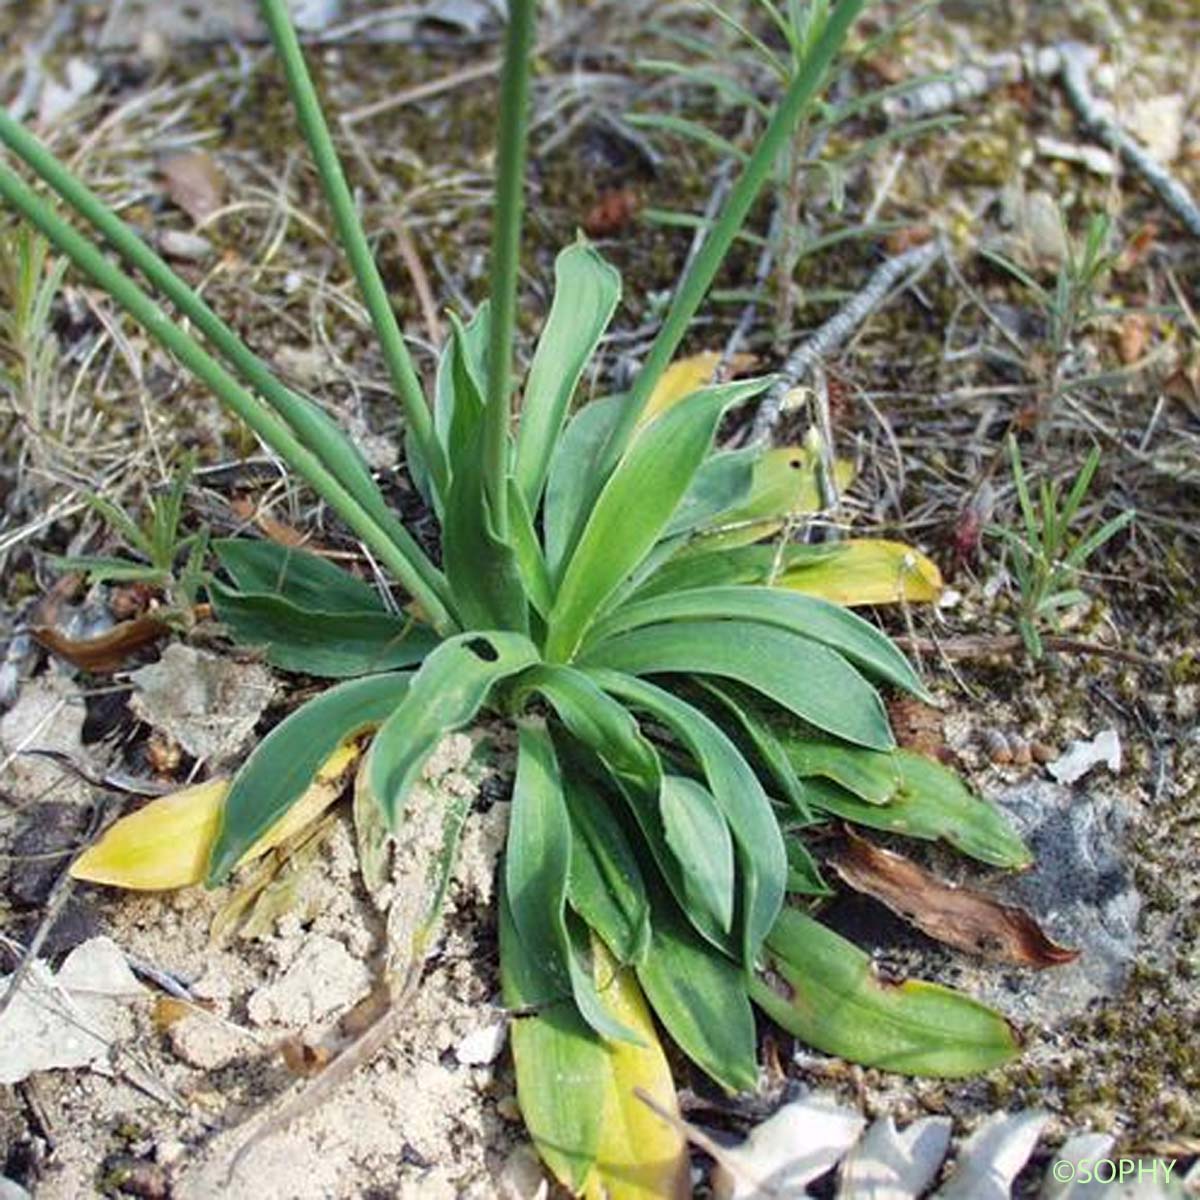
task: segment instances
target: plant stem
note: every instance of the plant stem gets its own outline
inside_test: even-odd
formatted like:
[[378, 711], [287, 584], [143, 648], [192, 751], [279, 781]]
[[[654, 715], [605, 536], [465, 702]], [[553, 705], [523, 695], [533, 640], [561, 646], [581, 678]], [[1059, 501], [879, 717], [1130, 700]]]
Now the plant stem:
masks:
[[[94, 193], [0, 106], [0, 139], [81, 216], [94, 226], [130, 264], [142, 272], [200, 331], [224, 358], [273, 408], [348, 491], [355, 492], [361, 477], [345, 470], [336, 455], [322, 452], [322, 429], [313, 416], [309, 401], [285, 386], [185, 281]], [[355, 493], [431, 587], [438, 587], [438, 571], [391, 512], [376, 488], [369, 494]]]
[[448, 483], [448, 470], [442, 448], [436, 437], [429, 408], [382, 279], [363, 230], [288, 11], [286, 0], [260, 0], [262, 14], [284, 69], [290, 94], [306, 141], [311, 152], [344, 249], [370, 315], [397, 396], [435, 486], [443, 496]]
[[509, 428], [514, 330], [520, 263], [520, 248], [528, 119], [529, 78], [536, 19], [536, 0], [509, 0], [502, 75], [497, 157], [498, 165], [491, 266], [491, 320], [484, 441], [484, 478], [494, 531], [501, 540], [507, 536], [507, 478], [509, 470]]
[[270, 447], [301, 474], [393, 572], [418, 602], [438, 632], [451, 632], [456, 627], [441, 597], [361, 505], [278, 417], [262, 404], [192, 338], [172, 321], [136, 283], [106, 259], [102, 253], [52, 211], [6, 167], [0, 166], [0, 196], [32, 223], [57, 248], [119, 304], [155, 339], [205, 384]]
[[659, 378], [670, 363], [760, 191], [770, 175], [777, 156], [785, 149], [801, 116], [815, 96], [853, 21], [864, 7], [867, 0], [840, 0], [830, 15], [820, 36], [800, 65], [731, 192], [720, 217], [710, 231], [675, 294], [663, 326], [658, 333], [601, 456], [599, 478], [605, 478], [622, 453]]

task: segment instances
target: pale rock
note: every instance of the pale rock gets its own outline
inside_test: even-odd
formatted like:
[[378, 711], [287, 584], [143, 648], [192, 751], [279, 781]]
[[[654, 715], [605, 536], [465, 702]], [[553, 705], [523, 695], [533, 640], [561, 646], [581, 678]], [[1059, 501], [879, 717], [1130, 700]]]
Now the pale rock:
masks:
[[1183, 94], [1170, 94], [1153, 97], [1134, 103], [1124, 117], [1124, 123], [1131, 133], [1146, 147], [1152, 158], [1164, 166], [1172, 163], [1179, 155], [1182, 145], [1183, 124], [1186, 102]]
[[502, 1020], [475, 1030], [465, 1036], [459, 1043], [456, 1049], [456, 1058], [460, 1064], [470, 1066], [483, 1066], [491, 1064], [499, 1057], [507, 1038], [507, 1023]]
[[347, 1010], [370, 991], [372, 984], [371, 975], [365, 964], [353, 958], [339, 940], [323, 935], [313, 935], [306, 941], [285, 972], [274, 982], [258, 989], [249, 998], [247, 1011], [251, 1021], [258, 1025], [282, 1025], [295, 1029], [304, 1028], [334, 1013]]
[[130, 706], [141, 720], [173, 738], [193, 757], [213, 765], [235, 757], [251, 738], [259, 718], [275, 694], [276, 683], [270, 671], [261, 665], [240, 662], [176, 643], [166, 647], [159, 661], [129, 674], [136, 688]]
[[187, 1064], [205, 1070], [219, 1069], [243, 1056], [248, 1048], [248, 1038], [224, 1022], [202, 1013], [188, 1015], [173, 1023], [168, 1030], [168, 1039], [173, 1053]]

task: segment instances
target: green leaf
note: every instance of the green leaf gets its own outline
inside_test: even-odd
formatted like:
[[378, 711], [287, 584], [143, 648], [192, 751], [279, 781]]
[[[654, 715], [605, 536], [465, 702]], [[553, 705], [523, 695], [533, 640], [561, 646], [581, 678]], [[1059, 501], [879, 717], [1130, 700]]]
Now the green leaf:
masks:
[[867, 953], [797, 910], [785, 909], [767, 941], [766, 964], [777, 985], [760, 976], [750, 979], [750, 995], [777, 1023], [816, 1049], [867, 1065], [908, 1074], [956, 1078], [976, 1074], [1012, 1060], [1021, 1048], [1012, 1026], [999, 1014], [972, 999], [940, 985], [916, 981], [895, 982], [878, 978]]
[[442, 642], [426, 659], [411, 681], [407, 696], [374, 738], [366, 763], [370, 791], [378, 800], [393, 832], [398, 828], [408, 796], [424, 763], [442, 737], [472, 722], [494, 686], [538, 661], [537, 648], [526, 638], [516, 633], [492, 631], [457, 635]]
[[812, 896], [833, 896], [833, 890], [826, 884], [814, 859], [801, 838], [795, 835], [785, 838], [785, 843], [789, 869], [788, 874], [787, 889], [788, 893]]
[[435, 429], [442, 446], [449, 448], [456, 408], [456, 394], [454, 376], [456, 355], [460, 350], [465, 356], [468, 369], [476, 385], [477, 395], [483, 396], [483, 382], [487, 376], [487, 359], [490, 334], [490, 304], [485, 300], [478, 308], [470, 321], [456, 327], [461, 331], [459, 339], [447, 341], [439, 358], [435, 381], [434, 418]]
[[466, 331], [456, 324], [452, 336], [452, 376], [456, 397], [447, 453], [450, 469], [450, 482], [444, 505], [443, 538], [444, 566], [457, 617], [466, 628], [500, 628], [528, 632], [528, 609], [517, 558], [512, 546], [500, 538], [493, 527], [484, 476], [484, 405], [466, 343]]
[[928, 694], [904, 656], [884, 634], [860, 617], [833, 603], [779, 588], [753, 586], [700, 587], [646, 599], [633, 598], [597, 624], [587, 639], [590, 645], [621, 631], [661, 622], [689, 620], [735, 619], [776, 626], [830, 647], [868, 673], [922, 697]]
[[563, 788], [572, 827], [572, 849], [568, 895], [571, 906], [598, 935], [621, 964], [643, 960], [650, 938], [649, 903], [637, 858], [607, 797], [580, 772], [568, 769], [563, 776]]
[[666, 841], [681, 868], [688, 895], [688, 908], [697, 905], [708, 909], [722, 930], [729, 932], [732, 926], [734, 899], [734, 853], [728, 826], [717, 803], [706, 789], [688, 777], [664, 775], [660, 797], [660, 809]]
[[547, 617], [553, 604], [553, 586], [531, 514], [515, 481], [510, 477], [508, 482], [510, 538], [516, 563], [529, 603], [542, 618]]
[[719, 515], [741, 502], [749, 492], [753, 479], [755, 463], [761, 452], [757, 448], [712, 454], [702, 463], [662, 536], [669, 537], [703, 527]]
[[692, 1061], [730, 1091], [754, 1090], [758, 1079], [754, 1015], [748, 998], [746, 973], [734, 963], [699, 939], [682, 917], [672, 899], [658, 891], [653, 898], [650, 951], [636, 969], [639, 981], [656, 1015], [677, 1045]]
[[901, 789], [886, 806], [867, 803], [831, 781], [819, 779], [805, 780], [805, 799], [808, 805], [853, 823], [924, 840], [942, 840], [975, 859], [1003, 868], [1022, 869], [1032, 864], [1032, 855], [998, 808], [971, 793], [954, 772], [923, 756], [900, 750], [894, 755], [902, 777]]
[[48, 556], [49, 563], [57, 570], [68, 572], [86, 572], [91, 582], [126, 582], [137, 581], [166, 583], [170, 578], [170, 573], [150, 565], [116, 557], [98, 556]]
[[896, 797], [902, 786], [901, 769], [895, 753], [883, 753], [837, 743], [811, 741], [801, 735], [784, 739], [789, 760], [799, 776], [803, 778], [818, 776], [831, 780], [869, 804], [886, 805]]
[[440, 643], [435, 633], [412, 618], [376, 610], [356, 613], [344, 611], [322, 612], [296, 606], [279, 596], [236, 592], [214, 582], [207, 587], [217, 617], [239, 645], [264, 648], [267, 661], [281, 669], [328, 678], [343, 678], [376, 673], [417, 665]]
[[[505, 892], [501, 891], [499, 924], [501, 981], [504, 1004], [514, 1010], [533, 1010], [533, 1015], [516, 1016], [511, 1025], [510, 1037], [516, 1070], [518, 1103], [526, 1127], [547, 1167], [575, 1192], [582, 1188], [596, 1158], [604, 1116], [603, 1106], [593, 1099], [602, 1094], [607, 1075], [607, 1051], [601, 1039], [585, 1024], [576, 1007], [545, 966], [545, 954], [529, 952], [517, 932]], [[584, 1103], [572, 1102], [572, 1097], [584, 1097]], [[561, 1084], [565, 1079], [572, 1084], [565, 1090]]]
[[[716, 724], [698, 710], [661, 688], [613, 670], [588, 670], [588, 674], [607, 691], [662, 721], [677, 735], [700, 766], [710, 792], [722, 812], [735, 841], [741, 882], [741, 928], [740, 951], [747, 964], [753, 961], [782, 904], [787, 868], [784, 846], [770, 803], [756, 776], [732, 742]], [[668, 874], [673, 893], [695, 924], [695, 916], [686, 906], [686, 891]], [[696, 926], [707, 936], [707, 928]]]
[[610, 1017], [598, 999], [590, 968], [583, 968], [579, 959], [588, 954], [586, 935], [568, 928], [567, 897], [571, 863], [571, 828], [558, 763], [550, 736], [540, 718], [524, 718], [518, 722], [519, 748], [505, 863], [505, 884], [508, 904], [519, 939], [530, 953], [544, 956], [547, 970], [562, 991], [570, 990], [583, 1018], [599, 1035], [620, 1040], [637, 1040], [630, 1031]]
[[322, 613], [346, 613], [387, 612], [386, 608], [377, 591], [366, 583], [315, 554], [269, 541], [244, 538], [215, 539], [211, 544], [221, 565], [233, 580], [239, 592], [278, 596], [300, 608]]
[[555, 292], [547, 322], [541, 334], [526, 381], [521, 409], [514, 475], [531, 513], [537, 511], [552, 454], [564, 423], [575, 388], [615, 310], [621, 291], [620, 275], [592, 246], [582, 241], [560, 252], [555, 262]]
[[548, 659], [564, 662], [574, 654], [594, 614], [652, 548], [668, 524], [707, 453], [721, 415], [731, 405], [759, 394], [768, 381], [758, 380], [704, 389], [666, 411], [640, 430], [600, 492], [564, 572], [550, 620], [546, 649]]
[[836, 652], [782, 628], [742, 621], [708, 621], [694, 620], [646, 626], [614, 637], [588, 650], [581, 661], [634, 675], [670, 673], [719, 675], [745, 684], [820, 729], [868, 749], [891, 750], [894, 745], [883, 706], [875, 690]]
[[587, 518], [586, 501], [600, 487], [593, 478], [596, 463], [620, 415], [623, 396], [609, 396], [590, 402], [578, 411], [568, 424], [553, 450], [546, 487], [543, 519], [547, 565], [553, 579], [558, 580]]
[[586, 674], [572, 667], [542, 664], [526, 672], [521, 681], [523, 692], [537, 691], [544, 696], [573, 737], [591, 750], [615, 777], [657, 798], [661, 787], [661, 768], [657, 752], [642, 734], [636, 720], [626, 708], [611, 697]]
[[409, 686], [410, 673], [392, 673], [349, 682], [329, 689], [288, 716], [255, 748], [235, 777], [225, 803], [218, 832], [209, 860], [208, 882], [211, 887], [223, 881], [248, 848], [304, 794], [322, 764], [341, 743], [356, 734], [383, 723], [403, 702]]
[[789, 759], [785, 748], [761, 710], [761, 706], [740, 694], [736, 686], [723, 682], [719, 685], [710, 679], [702, 679], [697, 682], [727, 712], [734, 716], [762, 763], [775, 781], [780, 793], [803, 821], [812, 820], [805, 798], [804, 787]]
[[704, 550], [706, 538], [698, 538], [674, 558], [664, 564], [640, 586], [632, 599], [639, 601], [686, 590], [740, 584], [764, 584], [776, 568], [780, 571], [831, 560], [839, 555], [841, 548], [839, 543], [803, 544], [747, 546], [710, 552]]

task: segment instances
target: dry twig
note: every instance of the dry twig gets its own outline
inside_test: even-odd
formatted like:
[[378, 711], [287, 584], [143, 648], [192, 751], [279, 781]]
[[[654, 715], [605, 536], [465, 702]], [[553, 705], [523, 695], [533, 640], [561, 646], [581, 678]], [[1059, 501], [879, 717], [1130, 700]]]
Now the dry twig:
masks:
[[849, 299], [836, 314], [822, 325], [790, 355], [759, 408], [748, 440], [751, 445], [768, 441], [783, 410], [787, 393], [797, 386], [817, 364], [849, 339], [856, 330], [880, 305], [902, 279], [907, 287], [929, 268], [943, 253], [942, 243], [934, 241], [913, 248], [882, 263], [871, 276], [864, 288]]

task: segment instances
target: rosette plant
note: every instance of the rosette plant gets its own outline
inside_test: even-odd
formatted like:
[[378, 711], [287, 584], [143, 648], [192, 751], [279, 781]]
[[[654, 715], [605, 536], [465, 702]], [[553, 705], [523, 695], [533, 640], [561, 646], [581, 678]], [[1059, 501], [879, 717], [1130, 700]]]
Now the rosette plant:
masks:
[[[211, 886], [337, 796], [329, 781], [368, 744], [356, 775], [355, 819], [369, 881], [389, 840], [404, 845], [421, 768], [443, 736], [487, 716], [516, 726], [517, 762], [499, 910], [502, 977], [523, 1116], [546, 1163], [570, 1188], [598, 1195], [676, 1195], [688, 1187], [680, 1133], [640, 1101], [638, 1087], [670, 1110], [674, 1094], [658, 1031], [726, 1090], [753, 1088], [757, 1076], [754, 1005], [817, 1048], [900, 1071], [956, 1075], [989, 1068], [1016, 1053], [1015, 1035], [1001, 1016], [940, 986], [878, 982], [865, 954], [813, 918], [827, 887], [803, 840], [806, 827], [832, 819], [949, 843], [991, 865], [1021, 867], [1029, 855], [998, 814], [937, 764], [896, 748], [878, 688], [925, 694], [907, 660], [873, 624], [820, 596], [854, 553], [844, 545], [755, 544], [781, 507], [777, 459], [713, 447], [721, 419], [762, 392], [768, 379], [691, 388], [668, 384], [671, 360], [777, 156], [819, 88], [864, 0], [842, 0], [811, 25], [806, 52], [684, 280], [630, 391], [573, 407], [576, 389], [619, 301], [619, 276], [583, 241], [560, 253], [552, 304], [521, 388], [513, 388], [514, 336], [534, 1], [510, 0], [502, 81], [490, 300], [465, 324], [455, 321], [427, 401], [351, 199], [283, 0], [262, 0], [263, 13], [406, 421], [407, 466], [441, 525], [440, 561], [425, 552], [393, 512], [353, 444], [313, 401], [289, 389], [164, 262], [30, 134], [0, 111], [0, 139], [176, 309], [175, 317], [2, 164], [0, 194], [204, 384], [334, 510], [406, 594], [396, 607], [360, 578], [304, 551], [238, 538], [213, 542], [223, 577], [208, 584], [213, 609], [236, 641], [261, 647], [278, 668], [341, 680], [276, 725], [230, 782], [159, 800], [120, 822], [75, 866], [77, 876], [137, 886], [172, 886], [202, 875]], [[442, 818], [447, 852], [410, 950], [419, 963], [465, 811], [453, 804]], [[194, 868], [155, 872], [164, 840], [187, 845]], [[186, 811], [190, 835], [169, 823]]]

